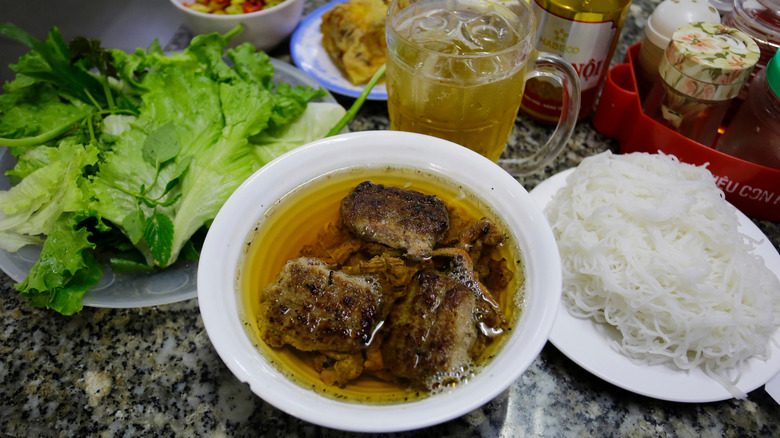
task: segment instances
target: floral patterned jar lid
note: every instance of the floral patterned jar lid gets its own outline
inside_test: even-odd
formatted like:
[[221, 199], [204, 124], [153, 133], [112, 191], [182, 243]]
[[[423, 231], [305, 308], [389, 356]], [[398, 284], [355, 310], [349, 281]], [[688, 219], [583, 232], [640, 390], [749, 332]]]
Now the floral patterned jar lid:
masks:
[[683, 94], [703, 100], [718, 101], [731, 99], [737, 95], [747, 80], [760, 55], [760, 50], [756, 42], [746, 34], [736, 29], [718, 23], [704, 22], [697, 22], [684, 25], [675, 31], [659, 67], [660, 76], [668, 85]]

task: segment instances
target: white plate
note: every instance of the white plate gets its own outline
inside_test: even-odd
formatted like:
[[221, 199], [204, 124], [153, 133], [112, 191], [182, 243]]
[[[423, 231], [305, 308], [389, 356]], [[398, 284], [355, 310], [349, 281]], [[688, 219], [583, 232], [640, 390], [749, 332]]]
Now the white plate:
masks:
[[770, 394], [777, 403], [780, 404], [780, 373], [776, 374], [770, 381], [766, 383], [765, 388], [768, 394]]
[[[305, 17], [293, 34], [291, 41], [291, 54], [294, 62], [300, 69], [313, 77], [324, 87], [335, 93], [357, 98], [362, 92], [365, 87], [353, 85], [338, 68], [329, 57], [322, 44], [322, 35], [320, 28], [322, 21], [322, 15], [339, 3], [343, 3], [348, 0], [337, 0], [321, 6]], [[387, 91], [384, 83], [377, 83], [366, 98], [370, 100], [387, 100]]]
[[[134, 308], [168, 304], [195, 298], [197, 294], [196, 284], [197, 262], [193, 261], [174, 265], [160, 272], [144, 275], [125, 275], [115, 274], [109, 266], [104, 266], [103, 275], [97, 286], [87, 291], [82, 300], [83, 306], [111, 308]], [[36, 262], [40, 253], [40, 247], [29, 245], [12, 254], [0, 248], [0, 268], [15, 281], [22, 281]], [[275, 69], [273, 83], [285, 82], [294, 86], [305, 85], [318, 88], [319, 84], [298, 69], [282, 61], [271, 59]], [[15, 164], [15, 159], [5, 147], [0, 146], [0, 190], [10, 189], [10, 184], [4, 172]], [[316, 100], [335, 103], [333, 96], [329, 94], [325, 97]]]
[[[710, 402], [731, 399], [733, 395], [699, 369], [688, 372], [664, 365], [645, 366], [632, 363], [628, 358], [612, 348], [607, 341], [611, 337], [617, 339], [618, 332], [609, 325], [571, 316], [562, 300], [549, 340], [566, 356], [589, 372], [610, 383], [635, 393], [663, 400], [681, 402]], [[768, 361], [753, 359], [748, 361], [737, 387], [746, 393], [754, 390], [769, 381], [780, 369], [780, 329], [774, 335], [775, 343], [772, 347], [772, 355]], [[749, 218], [737, 210], [739, 221], [739, 231], [761, 242], [754, 251], [763, 258], [770, 270], [780, 277], [780, 255], [769, 240]], [[566, 184], [566, 178], [574, 169], [569, 169], [553, 176], [531, 191], [532, 198], [544, 209], [555, 193]]]

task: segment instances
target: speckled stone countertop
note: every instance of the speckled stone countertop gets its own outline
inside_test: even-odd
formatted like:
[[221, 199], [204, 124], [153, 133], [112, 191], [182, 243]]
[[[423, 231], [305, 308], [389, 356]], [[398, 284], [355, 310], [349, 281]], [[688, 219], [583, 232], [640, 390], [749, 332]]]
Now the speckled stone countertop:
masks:
[[[257, 397], [228, 371], [216, 353], [204, 329], [196, 299], [163, 306], [132, 309], [85, 308], [81, 313], [68, 317], [30, 307], [17, 294], [8, 275], [0, 275], [0, 436], [27, 437], [72, 436], [340, 436], [348, 434], [307, 424], [276, 409]], [[510, 388], [481, 408], [455, 420], [427, 429], [399, 434], [403, 436], [478, 436], [490, 437], [557, 436], [780, 436], [780, 408], [761, 387], [750, 393], [747, 399], [698, 404], [665, 402], [633, 394], [594, 377], [548, 344], [530, 367]], [[577, 165], [582, 158], [609, 149], [617, 151], [617, 143], [598, 134], [587, 120], [580, 123], [566, 151], [551, 165], [534, 175], [520, 180], [527, 189], [557, 172]], [[627, 46], [639, 41], [642, 29], [657, 0], [634, 0], [613, 62], [622, 59]], [[387, 112], [383, 102], [368, 102], [351, 124], [351, 130], [388, 129]], [[520, 116], [511, 142], [542, 138], [545, 130]], [[756, 221], [777, 248], [780, 244], [780, 224]], [[289, 62], [287, 44], [270, 53]], [[323, 2], [307, 1], [306, 13]], [[343, 105], [350, 106], [353, 99], [337, 97]]]

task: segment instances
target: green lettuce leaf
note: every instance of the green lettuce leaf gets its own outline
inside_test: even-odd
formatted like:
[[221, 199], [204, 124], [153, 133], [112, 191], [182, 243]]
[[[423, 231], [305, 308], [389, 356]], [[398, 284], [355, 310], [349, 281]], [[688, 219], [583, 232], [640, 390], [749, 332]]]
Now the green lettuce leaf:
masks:
[[29, 299], [32, 306], [52, 309], [65, 315], [69, 315], [79, 312], [82, 308], [81, 299], [86, 291], [97, 284], [102, 274], [102, 268], [91, 251], [94, 246], [89, 240], [91, 233], [79, 225], [81, 217], [75, 214], [65, 214], [57, 219], [43, 245], [41, 256], [28, 275], [26, 279], [15, 285], [21, 295]]
[[[89, 202], [81, 188], [85, 181], [83, 174], [86, 167], [96, 164], [98, 157], [98, 150], [92, 146], [72, 145], [63, 143], [58, 147], [41, 147], [47, 163], [29, 174], [17, 185], [6, 191], [0, 191], [0, 233], [3, 237], [0, 241], [0, 247], [8, 251], [16, 251], [25, 240], [31, 243], [40, 241], [41, 236], [50, 234], [53, 225], [62, 214], [88, 208]], [[16, 240], [7, 236], [16, 235]]]
[[[17, 88], [6, 87], [6, 92], [0, 96], [0, 144], [13, 148], [23, 146], [38, 145], [49, 141], [66, 132], [75, 128], [77, 124], [93, 113], [94, 109], [77, 100], [67, 101], [62, 96], [52, 85], [44, 83], [37, 83], [30, 86]], [[18, 78], [9, 84], [14, 84], [21, 80]]]
[[[279, 133], [305, 112], [309, 101], [324, 94], [322, 90], [281, 84], [273, 90], [271, 80], [274, 70], [268, 55], [247, 44], [226, 51], [230, 64], [224, 58], [226, 40], [217, 34], [197, 36], [183, 53], [168, 57], [153, 53], [144, 58], [142, 52], [135, 52], [133, 65], [143, 65], [155, 74], [147, 74], [138, 84], [145, 92], [139, 115], [117, 139], [93, 180], [91, 190], [96, 200], [95, 209], [106, 219], [117, 225], [135, 243], [150, 265], [164, 267], [176, 262], [182, 249], [197, 230], [207, 226], [230, 195], [252, 172], [283, 152], [311, 140], [316, 131], [322, 137], [329, 126], [306, 129], [307, 135], [300, 135], [300, 129], [286, 132], [298, 138], [278, 143]], [[150, 224], [159, 225], [161, 215], [167, 216], [173, 225], [172, 240], [153, 238], [147, 232]], [[267, 130], [277, 139], [275, 153], [269, 145], [267, 154], [257, 153], [257, 144], [247, 140]], [[343, 114], [342, 107], [329, 106], [328, 110]]]
[[[106, 219], [118, 226], [138, 247], [151, 265], [167, 266], [170, 257], [165, 257], [165, 262], [156, 261], [148, 244], [143, 238], [146, 220], [157, 214], [175, 215], [176, 208], [173, 204], [181, 195], [179, 184], [193, 157], [212, 146], [220, 136], [225, 123], [220, 108], [219, 84], [212, 80], [208, 71], [191, 57], [182, 55], [172, 59], [155, 55], [142, 61], [156, 72], [146, 75], [140, 84], [147, 92], [142, 96], [143, 105], [137, 118], [119, 135], [93, 179], [90, 189], [95, 198], [95, 209]], [[170, 143], [177, 143], [177, 153], [170, 162], [162, 163], [152, 157], [151, 148], [162, 147], [159, 141], [150, 142], [150, 136], [167, 136]], [[155, 59], [160, 60], [162, 65], [154, 64]], [[159, 256], [165, 252], [155, 251]]]
[[267, 163], [280, 156], [302, 145], [324, 137], [328, 129], [336, 124], [346, 112], [342, 106], [336, 103], [310, 102], [302, 115], [286, 126], [270, 128], [249, 139], [255, 159], [259, 163]]

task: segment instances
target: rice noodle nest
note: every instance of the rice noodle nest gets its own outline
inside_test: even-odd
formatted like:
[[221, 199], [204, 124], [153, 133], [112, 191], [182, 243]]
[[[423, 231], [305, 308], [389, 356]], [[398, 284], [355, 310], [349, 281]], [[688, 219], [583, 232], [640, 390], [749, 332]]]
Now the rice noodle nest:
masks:
[[757, 243], [739, 232], [736, 210], [726, 202], [707, 167], [686, 164], [669, 155], [639, 153], [616, 155], [606, 152], [586, 159], [567, 177], [567, 185], [556, 193], [544, 211], [558, 242], [563, 267], [563, 298], [571, 315], [613, 325], [622, 337], [612, 346], [635, 362], [645, 364], [669, 363], [684, 370], [700, 367], [738, 398], [747, 396], [735, 386], [745, 362], [752, 357], [767, 359], [771, 352], [770, 339], [780, 324], [780, 280], [766, 267], [762, 257], [750, 253]]

